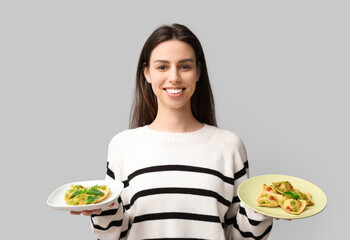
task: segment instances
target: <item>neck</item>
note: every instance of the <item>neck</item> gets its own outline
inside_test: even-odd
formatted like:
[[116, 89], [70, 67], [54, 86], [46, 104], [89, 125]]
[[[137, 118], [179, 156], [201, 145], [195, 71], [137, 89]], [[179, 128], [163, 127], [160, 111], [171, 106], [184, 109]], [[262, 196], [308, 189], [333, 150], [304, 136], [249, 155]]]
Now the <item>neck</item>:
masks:
[[190, 110], [180, 109], [158, 109], [157, 115], [155, 119], [149, 126], [153, 130], [165, 132], [190, 132], [195, 131], [203, 127], [203, 124], [196, 120]]

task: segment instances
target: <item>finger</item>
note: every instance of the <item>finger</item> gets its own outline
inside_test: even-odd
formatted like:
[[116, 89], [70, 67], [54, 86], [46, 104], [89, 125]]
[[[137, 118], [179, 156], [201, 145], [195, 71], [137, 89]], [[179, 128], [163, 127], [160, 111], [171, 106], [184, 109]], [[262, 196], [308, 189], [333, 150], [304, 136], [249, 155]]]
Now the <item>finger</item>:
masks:
[[102, 213], [102, 209], [95, 209], [97, 210], [92, 210], [92, 213], [98, 215], [100, 215]]
[[93, 211], [89, 211], [86, 210], [82, 211], [82, 214], [85, 216], [91, 216], [92, 212]]
[[70, 211], [70, 214], [75, 215], [80, 215], [81, 213], [82, 212]]

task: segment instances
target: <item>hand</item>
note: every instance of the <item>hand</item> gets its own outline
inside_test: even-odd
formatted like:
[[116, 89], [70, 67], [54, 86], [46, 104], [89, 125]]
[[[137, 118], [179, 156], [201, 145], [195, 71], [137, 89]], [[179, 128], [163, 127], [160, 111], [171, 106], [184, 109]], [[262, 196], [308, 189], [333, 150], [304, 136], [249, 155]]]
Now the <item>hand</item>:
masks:
[[85, 216], [91, 216], [93, 214], [100, 215], [102, 213], [102, 209], [97, 209], [93, 210], [90, 211], [88, 210], [80, 211], [70, 211], [70, 214], [73, 215], [78, 215], [83, 214]]
[[[286, 220], [291, 221], [293, 219], [283, 219]], [[281, 220], [278, 218], [273, 218], [276, 220]], [[253, 212], [258, 213], [256, 211]]]
[[[100, 215], [102, 213], [102, 209], [95, 209], [93, 210], [76, 211], [70, 211], [70, 214], [73, 215], [78, 215], [83, 214], [85, 216], [91, 216], [93, 214]], [[114, 206], [114, 202], [113, 204], [109, 205], [109, 207], [113, 207]]]
[[[283, 220], [292, 221], [292, 219], [291, 219], [285, 219]], [[276, 220], [281, 220], [278, 218], [273, 218]]]

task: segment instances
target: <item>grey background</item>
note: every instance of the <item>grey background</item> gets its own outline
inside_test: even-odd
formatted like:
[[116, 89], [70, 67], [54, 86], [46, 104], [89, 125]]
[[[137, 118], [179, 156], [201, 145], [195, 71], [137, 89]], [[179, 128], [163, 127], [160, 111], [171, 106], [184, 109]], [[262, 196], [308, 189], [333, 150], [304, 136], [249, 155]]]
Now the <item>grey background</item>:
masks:
[[2, 233], [8, 239], [95, 239], [90, 230], [89, 219], [83, 216], [71, 216], [66, 212], [53, 210], [46, 205], [46, 199], [55, 188], [71, 181], [104, 179], [108, 143], [115, 134], [127, 128], [138, 56], [144, 42], [151, 32], [160, 25], [176, 22], [187, 25], [201, 40], [206, 56], [216, 103], [219, 126], [238, 133], [246, 144], [251, 168], [251, 176], [274, 173], [292, 175], [311, 181], [324, 190], [328, 198], [328, 206], [322, 213], [310, 218], [292, 221], [276, 220], [270, 239], [300, 239], [340, 239], [348, 234], [345, 223], [350, 209], [338, 196], [349, 198], [347, 187], [349, 153], [346, 148], [349, 144], [349, 43], [349, 3], [345, 1], [199, 1], [32, 1], [0, 1], [0, 72], [1, 82], [0, 93], [1, 115], [0, 133]]

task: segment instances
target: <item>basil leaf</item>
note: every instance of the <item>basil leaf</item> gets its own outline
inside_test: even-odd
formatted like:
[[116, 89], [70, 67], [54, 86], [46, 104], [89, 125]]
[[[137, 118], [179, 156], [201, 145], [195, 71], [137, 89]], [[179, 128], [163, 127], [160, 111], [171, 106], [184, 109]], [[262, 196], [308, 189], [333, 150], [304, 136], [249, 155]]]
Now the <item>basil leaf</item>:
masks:
[[101, 197], [97, 196], [95, 196], [91, 195], [87, 197], [85, 201], [86, 204], [90, 204], [94, 202]]
[[288, 196], [292, 198], [297, 200], [300, 199], [300, 195], [295, 193], [296, 192], [290, 191], [286, 191], [288, 192], [284, 192], [283, 195]]
[[69, 197], [69, 199], [73, 198], [78, 195], [84, 192], [81, 190], [77, 190], [73, 192]]
[[81, 185], [75, 185], [73, 188], [73, 190], [76, 190], [80, 188], [85, 188]]
[[90, 188], [92, 189], [87, 190], [86, 193], [95, 195], [99, 195], [103, 196], [105, 194], [99, 190], [95, 188]]

